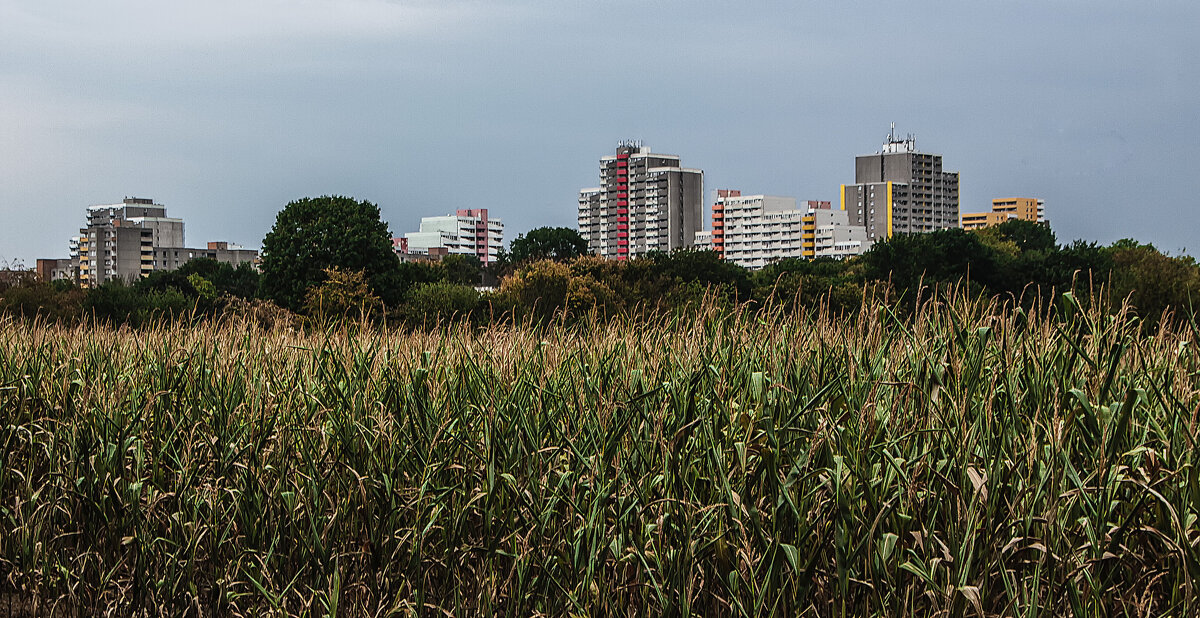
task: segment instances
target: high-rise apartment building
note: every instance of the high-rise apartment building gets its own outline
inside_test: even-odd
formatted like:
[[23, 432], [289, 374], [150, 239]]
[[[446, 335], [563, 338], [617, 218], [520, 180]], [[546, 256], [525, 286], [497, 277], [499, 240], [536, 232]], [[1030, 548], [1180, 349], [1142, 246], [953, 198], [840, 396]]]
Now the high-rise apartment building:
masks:
[[[453, 215], [426, 217], [421, 219], [419, 231], [406, 233], [401, 244], [405, 253], [424, 254], [438, 254], [442, 248], [450, 254], [475, 255], [484, 266], [495, 262], [503, 245], [503, 222], [499, 219], [489, 218], [488, 209], [460, 209]], [[394, 247], [398, 246], [394, 239]]]
[[807, 201], [798, 207], [796, 198], [761, 195], [743, 195], [737, 190], [718, 190], [713, 209], [712, 247], [722, 258], [745, 268], [758, 269], [777, 261], [790, 258], [841, 257], [860, 254], [870, 245], [862, 226], [850, 225], [847, 213], [833, 210], [829, 201]]
[[712, 205], [712, 216], [711, 247], [723, 260], [725, 257], [725, 202], [730, 199], [742, 196], [740, 190], [730, 189], [717, 189], [717, 201]]
[[856, 184], [841, 186], [841, 209], [848, 212], [851, 224], [862, 225], [866, 228], [867, 238], [873, 241], [900, 233], [917, 233], [959, 227], [959, 177], [957, 173], [943, 171], [941, 155], [918, 152], [912, 135], [904, 139], [895, 136], [894, 125], [880, 152], [856, 157]]
[[582, 189], [579, 194], [578, 221], [580, 235], [588, 242], [589, 252], [608, 258], [623, 260], [657, 250], [664, 251], [693, 246], [696, 232], [703, 229], [703, 171], [696, 169], [681, 168], [679, 156], [654, 153], [637, 141], [622, 141], [614, 154], [600, 158], [600, 187]]
[[979, 229], [998, 225], [1012, 219], [1016, 219], [1040, 223], [1046, 222], [1044, 200], [1033, 198], [997, 198], [992, 200], [992, 208], [991, 212], [971, 213], [963, 213], [961, 222], [964, 229]]
[[183, 219], [167, 217], [165, 206], [144, 198], [125, 198], [121, 204], [89, 206], [87, 213], [87, 228], [80, 228], [80, 235], [71, 239], [69, 245], [73, 269], [78, 271], [78, 283], [85, 288], [95, 287], [114, 279], [133, 281], [156, 270], [171, 270], [191, 259], [205, 257], [236, 266], [244, 262], [254, 262], [257, 258], [257, 251], [223, 243], [210, 243], [207, 249], [185, 248]]
[[80, 236], [71, 242], [72, 258], [78, 258], [79, 283], [82, 287], [91, 288], [113, 279], [132, 281], [154, 271], [154, 237], [177, 239], [182, 246], [183, 225], [181, 220], [167, 218], [164, 206], [153, 203], [152, 199], [126, 198], [119, 204], [90, 206], [87, 210], [87, 228], [80, 228]]

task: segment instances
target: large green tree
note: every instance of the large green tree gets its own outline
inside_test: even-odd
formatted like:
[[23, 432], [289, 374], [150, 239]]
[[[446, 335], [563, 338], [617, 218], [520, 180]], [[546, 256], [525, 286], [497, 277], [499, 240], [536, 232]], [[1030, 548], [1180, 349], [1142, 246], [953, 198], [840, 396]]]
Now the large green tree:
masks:
[[316, 198], [305, 198], [291, 202], [278, 214], [275, 225], [262, 242], [262, 276], [260, 290], [262, 296], [292, 310], [299, 310], [303, 307], [307, 291], [314, 285], [326, 280], [325, 270], [331, 268], [363, 272], [373, 292], [388, 305], [395, 299], [399, 263], [392, 249], [391, 236], [386, 224], [381, 221], [379, 207], [371, 203], [341, 196], [324, 196]]
[[862, 257], [866, 276], [871, 279], [891, 282], [897, 291], [911, 298], [921, 286], [939, 283], [956, 283], [965, 278], [995, 293], [1002, 291], [1004, 287], [1000, 280], [1004, 255], [976, 234], [956, 228], [923, 233], [900, 234], [876, 242]]
[[587, 254], [587, 243], [576, 230], [565, 227], [541, 227], [534, 229], [523, 235], [519, 235], [511, 242], [508, 257], [511, 263], [518, 264], [541, 259], [550, 259], [558, 261], [567, 261]]

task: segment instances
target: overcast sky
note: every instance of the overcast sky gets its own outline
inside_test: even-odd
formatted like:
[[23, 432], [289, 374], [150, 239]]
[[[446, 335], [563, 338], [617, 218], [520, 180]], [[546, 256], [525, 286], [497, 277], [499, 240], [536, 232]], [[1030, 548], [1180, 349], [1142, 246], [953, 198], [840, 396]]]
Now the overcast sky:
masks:
[[281, 207], [297, 197], [342, 194], [375, 202], [395, 235], [416, 230], [420, 217], [485, 207], [506, 223], [506, 241], [535, 226], [575, 226], [577, 191], [598, 184], [598, 160], [623, 139], [639, 139], [655, 151], [680, 155], [684, 166], [704, 169], [706, 195], [720, 188], [834, 201], [840, 184], [853, 182], [854, 156], [878, 150], [891, 124], [916, 136], [918, 149], [943, 155], [945, 169], [960, 171], [962, 211], [987, 210], [994, 196], [1042, 197], [1059, 240], [1136, 238], [1173, 253], [1200, 250], [1196, 153], [1200, 141], [1200, 2], [1188, 1], [802, 2], [560, 1], [416, 2], [376, 0], [254, 0], [154, 1], [0, 0], [0, 260], [64, 257], [89, 205], [149, 196], [185, 220], [189, 246], [222, 239], [257, 248]]

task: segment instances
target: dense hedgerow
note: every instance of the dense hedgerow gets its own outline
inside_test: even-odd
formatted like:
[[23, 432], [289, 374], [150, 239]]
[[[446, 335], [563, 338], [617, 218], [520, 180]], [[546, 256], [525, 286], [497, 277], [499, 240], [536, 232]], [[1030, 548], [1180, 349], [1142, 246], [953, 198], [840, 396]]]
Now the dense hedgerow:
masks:
[[[286, 289], [299, 300], [281, 303], [319, 326], [366, 316], [379, 323], [431, 329], [455, 320], [481, 325], [562, 318], [572, 321], [593, 315], [627, 318], [648, 313], [691, 313], [706, 298], [726, 308], [740, 306], [765, 311], [812, 310], [822, 306], [835, 313], [849, 313], [887, 301], [894, 310], [909, 316], [933, 287], [963, 284], [973, 293], [1014, 302], [1026, 308], [1054, 302], [1056, 296], [1068, 291], [1082, 299], [1103, 298], [1105, 311], [1131, 310], [1140, 317], [1143, 330], [1152, 331], [1164, 314], [1180, 320], [1193, 315], [1200, 300], [1200, 268], [1192, 257], [1164, 255], [1152, 246], [1125, 239], [1107, 247], [1080, 242], [1059, 246], [1048, 226], [1017, 220], [973, 233], [958, 229], [894, 237], [875, 244], [864, 256], [847, 259], [787, 259], [753, 272], [727, 262], [711, 251], [654, 252], [625, 262], [579, 255], [578, 234], [563, 228], [514, 242], [514, 252], [485, 267], [474, 256], [450, 255], [435, 263], [384, 261], [368, 270], [356, 262], [308, 268], [302, 282], [286, 275], [300, 272], [289, 268], [267, 269], [261, 276], [247, 264], [236, 269], [210, 260], [193, 260], [177, 271], [157, 272], [130, 285], [110, 283], [93, 290], [79, 290], [61, 282], [40, 284], [28, 277], [16, 284], [0, 280], [0, 313], [42, 318], [65, 325], [91, 321], [136, 326], [165, 319], [190, 322], [224, 316], [265, 290]], [[376, 240], [386, 245], [385, 229]], [[268, 283], [282, 276], [289, 281]]]

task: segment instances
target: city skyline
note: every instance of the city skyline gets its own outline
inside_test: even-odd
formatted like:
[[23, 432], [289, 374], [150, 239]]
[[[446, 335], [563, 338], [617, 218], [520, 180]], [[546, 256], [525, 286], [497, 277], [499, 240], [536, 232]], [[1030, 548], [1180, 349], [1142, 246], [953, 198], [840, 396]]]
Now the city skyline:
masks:
[[718, 187], [816, 200], [835, 200], [840, 185], [854, 182], [853, 158], [876, 151], [891, 122], [961, 174], [961, 211], [987, 211], [992, 198], [1025, 195], [1045, 199], [1059, 241], [1136, 238], [1170, 252], [1195, 251], [1187, 161], [1200, 130], [1192, 120], [1198, 96], [1200, 45], [1189, 34], [1200, 10], [1189, 3], [1000, 3], [962, 6], [917, 1], [901, 12], [886, 4], [847, 6], [637, 4], [622, 2], [573, 6], [534, 2], [424, 4], [375, 0], [313, 1], [161, 7], [149, 2], [37, 5], [0, 2], [0, 180], [0, 260], [61, 257], [86, 205], [150, 194], [187, 220], [194, 235], [257, 245], [289, 200], [339, 193], [378, 204], [394, 235], [417, 227], [420, 217], [485, 207], [506, 221], [508, 239], [539, 225], [574, 227], [578, 188], [594, 184], [595, 158], [623, 139], [638, 139], [705, 171], [705, 205]]

